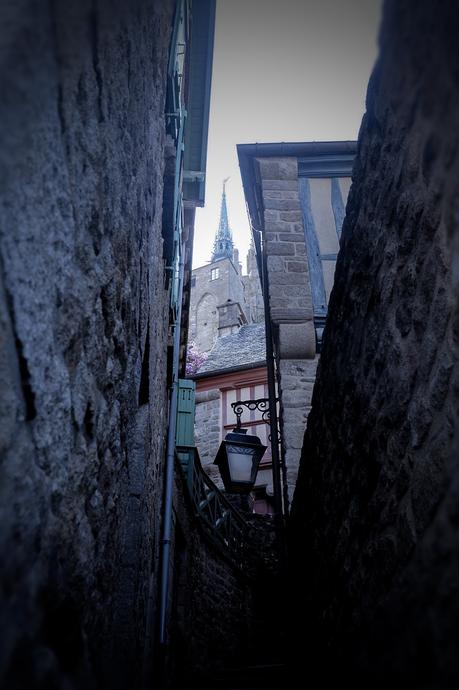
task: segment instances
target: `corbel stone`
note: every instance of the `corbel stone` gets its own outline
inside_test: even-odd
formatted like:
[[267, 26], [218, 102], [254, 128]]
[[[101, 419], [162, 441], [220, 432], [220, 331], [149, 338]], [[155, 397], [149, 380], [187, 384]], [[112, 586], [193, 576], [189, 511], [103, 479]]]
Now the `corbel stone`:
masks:
[[279, 323], [278, 330], [279, 356], [283, 359], [314, 359], [316, 352], [316, 342], [315, 329], [313, 319], [308, 321], [292, 323]]

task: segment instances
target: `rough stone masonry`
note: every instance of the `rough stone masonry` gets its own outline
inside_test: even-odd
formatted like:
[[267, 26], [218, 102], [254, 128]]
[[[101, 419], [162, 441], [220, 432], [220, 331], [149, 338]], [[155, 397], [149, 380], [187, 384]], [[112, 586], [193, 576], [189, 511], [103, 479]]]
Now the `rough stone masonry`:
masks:
[[1, 5], [0, 162], [1, 215], [0, 230], [0, 457], [0, 495], [1, 621], [0, 686], [8, 688], [138, 687], [145, 644], [148, 589], [157, 546], [160, 473], [166, 405], [164, 372], [167, 331], [167, 304], [163, 283], [161, 231], [165, 84], [173, 1], [159, 2], [88, 0], [43, 3], [26, 0]]
[[320, 659], [334, 660], [342, 678], [346, 669], [353, 679], [378, 686], [401, 679], [407, 688], [451, 689], [459, 686], [459, 370], [458, 269], [459, 203], [459, 53], [457, 49], [459, 14], [456, 2], [386, 1], [380, 38], [381, 54], [371, 78], [339, 256], [320, 366], [306, 433], [291, 522], [292, 557], [300, 567], [300, 557], [309, 559], [297, 582], [303, 621], [308, 621], [308, 640]]

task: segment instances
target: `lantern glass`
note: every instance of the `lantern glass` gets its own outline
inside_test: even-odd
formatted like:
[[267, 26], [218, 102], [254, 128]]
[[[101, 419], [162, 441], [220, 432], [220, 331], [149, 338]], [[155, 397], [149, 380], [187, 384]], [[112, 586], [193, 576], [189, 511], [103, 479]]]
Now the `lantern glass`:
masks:
[[226, 436], [219, 449], [215, 462], [219, 467], [225, 488], [229, 493], [249, 493], [255, 482], [260, 460], [266, 449], [258, 437], [246, 434], [246, 430], [238, 428]]
[[231, 481], [240, 482], [251, 482], [253, 471], [253, 460], [256, 453], [255, 449], [241, 447], [228, 444], [226, 446], [226, 450], [228, 458], [229, 472]]

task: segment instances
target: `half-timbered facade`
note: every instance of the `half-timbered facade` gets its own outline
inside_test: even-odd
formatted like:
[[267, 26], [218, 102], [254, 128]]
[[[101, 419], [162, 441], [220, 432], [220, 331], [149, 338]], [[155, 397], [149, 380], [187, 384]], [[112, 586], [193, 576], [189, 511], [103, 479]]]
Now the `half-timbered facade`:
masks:
[[317, 366], [326, 322], [329, 298], [333, 287], [334, 275], [356, 148], [355, 141], [238, 145], [238, 153], [245, 195], [247, 203], [262, 281], [262, 288], [269, 300], [269, 311], [264, 315], [273, 335], [272, 342], [276, 358], [283, 460], [283, 479], [291, 496], [295, 485], [302, 442], [310, 407]]

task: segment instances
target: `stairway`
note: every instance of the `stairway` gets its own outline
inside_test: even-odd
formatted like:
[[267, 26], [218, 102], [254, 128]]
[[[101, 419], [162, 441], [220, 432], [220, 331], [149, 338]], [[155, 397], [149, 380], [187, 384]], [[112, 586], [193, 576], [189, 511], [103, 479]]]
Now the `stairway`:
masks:
[[257, 664], [231, 668], [221, 672], [218, 676], [214, 678], [213, 690], [283, 690], [289, 685], [287, 667], [281, 663], [275, 664]]

